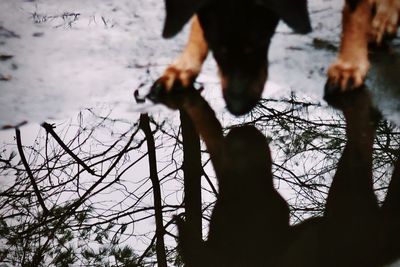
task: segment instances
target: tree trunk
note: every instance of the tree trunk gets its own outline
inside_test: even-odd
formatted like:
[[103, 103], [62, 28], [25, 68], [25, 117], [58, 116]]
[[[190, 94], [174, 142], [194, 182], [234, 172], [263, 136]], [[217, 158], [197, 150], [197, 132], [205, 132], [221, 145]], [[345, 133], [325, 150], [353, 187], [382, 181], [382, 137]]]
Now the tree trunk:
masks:
[[200, 139], [190, 118], [183, 110], [180, 114], [182, 130], [183, 146], [183, 161], [184, 183], [184, 195], [186, 226], [187, 231], [189, 231], [192, 238], [198, 242], [200, 242], [202, 238], [202, 211], [201, 188], [202, 167], [201, 162]]
[[150, 177], [152, 184], [153, 188], [154, 204], [155, 211], [156, 231], [156, 248], [157, 262], [159, 267], [167, 267], [166, 253], [165, 252], [164, 235], [165, 231], [164, 230], [162, 210], [162, 201], [161, 194], [160, 185], [157, 172], [157, 165], [155, 143], [153, 135], [150, 127], [149, 118], [147, 114], [141, 114], [140, 121], [140, 127], [145, 134], [147, 143], [149, 164], [150, 172]]

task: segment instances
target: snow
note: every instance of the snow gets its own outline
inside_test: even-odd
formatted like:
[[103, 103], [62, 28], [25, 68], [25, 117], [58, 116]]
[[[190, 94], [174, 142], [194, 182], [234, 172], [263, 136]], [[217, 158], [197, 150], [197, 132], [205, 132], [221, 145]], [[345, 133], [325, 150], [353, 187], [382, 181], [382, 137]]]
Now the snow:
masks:
[[[161, 33], [164, 16], [163, 1], [155, 0], [81, 1], [77, 0], [63, 1], [50, 1], [46, 0], [30, 1], [17, 0], [13, 1], [1, 0], [0, 5], [0, 24], [3, 30], [11, 31], [19, 37], [7, 38], [0, 34], [0, 55], [13, 55], [13, 59], [0, 62], [0, 74], [11, 79], [0, 83], [0, 126], [9, 124], [14, 125], [23, 121], [38, 123], [48, 119], [67, 119], [81, 108], [95, 106], [102, 102], [119, 108], [123, 117], [140, 108], [135, 103], [131, 93], [144, 81], [146, 90], [150, 85], [181, 50], [186, 40], [187, 30], [170, 40], [161, 39]], [[314, 38], [324, 39], [338, 46], [340, 33], [340, 13], [341, 1], [323, 1], [315, 0], [309, 2], [314, 32], [306, 36], [294, 35], [288, 27], [282, 23], [273, 39], [270, 51], [270, 75], [265, 92], [266, 96], [274, 95], [269, 87], [279, 87], [281, 92], [294, 91], [320, 101], [322, 96], [326, 69], [335, 57], [335, 53], [324, 49], [314, 49], [313, 44]], [[215, 65], [210, 57], [199, 78], [199, 82], [204, 82], [211, 98], [220, 99], [220, 93]], [[388, 114], [399, 114], [399, 104], [395, 101], [388, 101], [384, 97], [383, 106], [390, 106]], [[216, 103], [219, 111], [224, 111], [224, 102]]]
[[[102, 102], [122, 106], [126, 111], [133, 103], [132, 91], [138, 84], [137, 77], [143, 74], [144, 68], [136, 67], [141, 64], [145, 65], [154, 60], [157, 45], [152, 45], [152, 40], [159, 39], [163, 12], [161, 7], [155, 10], [156, 1], [86, 1], [83, 5], [82, 1], [37, 1], [33, 2], [13, 1], [0, 1], [2, 27], [19, 35], [19, 38], [3, 38], [4, 44], [0, 46], [0, 53], [15, 56], [10, 60], [0, 63], [0, 73], [11, 76], [11, 81], [1, 81], [0, 125], [19, 123], [26, 120], [35, 123], [51, 118], [66, 119], [83, 107], [90, 107]], [[77, 13], [76, 22], [73, 15], [62, 18], [62, 14]], [[150, 13], [151, 9], [158, 12]]]

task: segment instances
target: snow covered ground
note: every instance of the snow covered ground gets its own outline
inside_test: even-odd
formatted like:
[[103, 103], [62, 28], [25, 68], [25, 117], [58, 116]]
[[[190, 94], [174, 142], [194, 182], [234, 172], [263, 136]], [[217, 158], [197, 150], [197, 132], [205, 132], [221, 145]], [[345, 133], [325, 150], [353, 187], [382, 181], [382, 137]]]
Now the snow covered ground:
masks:
[[[17, 0], [12, 1], [2, 0], [0, 4], [0, 55], [3, 56], [0, 62], [0, 126], [19, 123], [23, 121], [38, 123], [48, 119], [64, 119], [74, 115], [79, 109], [104, 104], [118, 108], [125, 117], [137, 108], [131, 92], [145, 82], [144, 90], [148, 89], [151, 83], [181, 50], [186, 40], [187, 29], [172, 40], [165, 40], [160, 37], [164, 15], [163, 0], [108, 0], [102, 1], [90, 0], [82, 2], [78, 0], [60, 1], [39, 0], [35, 1]], [[265, 95], [272, 96], [276, 91], [285, 92], [292, 90], [316, 100], [320, 100], [322, 95], [326, 69], [335, 56], [335, 52], [329, 49], [329, 44], [337, 47], [339, 41], [341, 1], [329, 1], [315, 0], [310, 2], [310, 9], [314, 31], [307, 36], [293, 35], [285, 25], [281, 24], [274, 38], [270, 51], [270, 77], [267, 87], [274, 88], [265, 91]], [[217, 100], [219, 95], [218, 82], [214, 64], [210, 57], [199, 80], [205, 83], [206, 88]], [[385, 106], [390, 106], [392, 118], [396, 120], [392, 111], [400, 111], [398, 101], [385, 101]]]
[[[102, 106], [106, 106], [113, 110], [113, 116], [130, 120], [138, 115], [139, 111], [146, 110], [168, 116], [169, 112], [164, 107], [154, 107], [150, 104], [136, 105], [132, 92], [139, 87], [144, 94], [153, 82], [184, 47], [187, 36], [187, 27], [175, 38], [168, 40], [160, 38], [165, 14], [162, 0], [106, 0], [102, 1], [90, 0], [83, 2], [79, 0], [59, 1], [38, 0], [34, 1], [18, 0], [12, 1], [0, 0], [0, 73], [0, 129], [4, 126], [28, 122], [23, 131], [24, 139], [29, 138], [26, 142], [33, 141], [41, 122], [48, 120], [63, 121], [76, 116], [80, 109]], [[265, 94], [269, 96], [275, 95], [287, 96], [291, 89], [320, 102], [325, 76], [325, 68], [334, 57], [334, 53], [321, 50], [311, 53], [314, 49], [312, 45], [313, 35], [303, 36], [291, 35], [291, 31], [283, 23], [274, 38], [270, 53], [270, 77]], [[197, 81], [203, 82], [206, 89], [205, 96], [213, 102], [213, 106], [222, 117], [226, 114], [213, 59], [210, 55]], [[323, 27], [314, 21], [314, 29], [322, 28], [324, 37], [337, 42], [340, 16], [338, 11], [341, 5], [332, 1], [323, 6], [317, 1], [313, 9], [318, 20], [336, 19], [334, 23], [324, 22]], [[13, 140], [13, 131], [0, 131], [0, 141]], [[317, 29], [314, 35], [319, 35]]]
[[[159, 31], [162, 20], [162, 6], [156, 1], [86, 1], [47, 1], [0, 1], [1, 30], [0, 36], [2, 44], [0, 48], [1, 54], [14, 56], [11, 59], [0, 63], [0, 73], [11, 80], [1, 82], [0, 125], [17, 123], [22, 121], [39, 122], [50, 118], [65, 119], [77, 112], [79, 108], [95, 106], [99, 103], [124, 106], [120, 108], [127, 110], [133, 103], [132, 92], [138, 82], [138, 77], [147, 65], [162, 62], [166, 65], [167, 60], [161, 60], [162, 53], [158, 53]], [[10, 37], [6, 37], [9, 32], [14, 34]]]

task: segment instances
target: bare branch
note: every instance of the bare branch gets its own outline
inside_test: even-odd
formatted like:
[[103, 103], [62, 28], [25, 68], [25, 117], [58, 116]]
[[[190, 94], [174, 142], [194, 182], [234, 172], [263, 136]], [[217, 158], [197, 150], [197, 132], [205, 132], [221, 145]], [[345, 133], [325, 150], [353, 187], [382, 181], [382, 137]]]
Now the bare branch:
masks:
[[46, 131], [52, 135], [52, 136], [63, 149], [80, 165], [88, 172], [93, 175], [95, 174], [94, 170], [90, 169], [84, 162], [69, 149], [67, 145], [64, 144], [64, 143], [54, 131], [54, 129], [53, 131], [54, 126], [45, 122], [40, 125], [46, 130]]
[[21, 138], [21, 136], [19, 128], [16, 128], [16, 138], [18, 150], [23, 164], [30, 180], [34, 190], [36, 197], [37, 195], [38, 201], [43, 210], [44, 214], [48, 214], [49, 212], [40, 193], [39, 189], [37, 185], [34, 177], [27, 161], [24, 154], [23, 149]]
[[150, 177], [153, 187], [154, 203], [156, 226], [156, 239], [157, 237], [156, 248], [157, 260], [158, 266], [163, 267], [167, 267], [167, 263], [165, 249], [164, 238], [164, 234], [165, 230], [163, 224], [161, 191], [157, 171], [157, 164], [155, 144], [153, 135], [150, 127], [149, 118], [147, 114], [141, 114], [139, 127], [142, 129], [145, 134], [147, 142], [150, 173]]

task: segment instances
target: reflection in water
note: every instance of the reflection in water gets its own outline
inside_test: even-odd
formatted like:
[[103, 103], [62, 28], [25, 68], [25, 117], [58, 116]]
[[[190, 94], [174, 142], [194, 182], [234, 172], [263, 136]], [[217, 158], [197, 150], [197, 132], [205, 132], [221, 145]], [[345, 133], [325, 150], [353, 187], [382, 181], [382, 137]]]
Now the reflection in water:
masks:
[[400, 257], [400, 247], [397, 242], [400, 229], [400, 193], [399, 160], [383, 205], [380, 209], [373, 190], [372, 171], [372, 160], [373, 142], [379, 116], [372, 106], [368, 91], [364, 90], [326, 97], [329, 103], [343, 112], [346, 120], [346, 133], [347, 141], [331, 185], [322, 217], [308, 220], [290, 228], [288, 205], [275, 189], [272, 182], [271, 159], [267, 139], [254, 126], [241, 126], [233, 129], [223, 138], [222, 128], [207, 102], [194, 90], [176, 95], [164, 96], [160, 101], [171, 107], [178, 108], [188, 113], [209, 150], [219, 184], [219, 194], [211, 217], [210, 228], [207, 241], [202, 244], [193, 244], [194, 240], [182, 219], [178, 219], [180, 251], [187, 266], [380, 266], [387, 264]]
[[210, 106], [196, 91], [191, 91], [181, 97], [164, 98], [165, 103], [173, 107], [178, 106], [188, 114], [197, 130], [202, 137], [210, 154], [216, 174], [219, 186], [219, 194], [211, 217], [208, 238], [204, 244], [193, 244], [194, 239], [182, 220], [178, 219], [179, 225], [181, 254], [187, 266], [259, 266], [263, 265], [274, 266], [284, 252], [289, 232], [289, 208], [285, 201], [273, 187], [271, 167], [272, 167], [271, 158], [267, 140], [263, 134], [253, 126], [243, 126], [232, 129], [225, 138], [223, 135], [222, 128]]
[[[392, 177], [387, 196], [381, 208], [379, 208], [373, 189], [372, 162], [373, 142], [378, 121], [377, 112], [372, 108], [370, 96], [366, 90], [333, 96], [328, 97], [328, 102], [343, 112], [346, 120], [346, 131], [347, 141], [342, 156], [337, 165], [337, 169], [332, 182], [326, 202], [324, 216], [316, 221], [311, 220], [300, 224], [297, 235], [289, 248], [288, 255], [283, 266], [381, 266], [392, 262], [400, 256], [400, 252], [398, 244], [393, 237], [398, 237], [400, 222], [399, 206], [400, 202], [391, 197], [400, 198], [399, 175], [399, 160], [397, 160], [395, 172]], [[311, 251], [306, 252], [305, 256], [299, 253], [303, 247], [308, 247]], [[298, 257], [290, 257], [294, 254]]]
[[[359, 257], [359, 253], [373, 249], [377, 252], [366, 255], [382, 255], [380, 259], [374, 258], [368, 263], [389, 262], [399, 250], [395, 241], [399, 240], [397, 211], [399, 179], [392, 179], [385, 203], [379, 210], [371, 190], [370, 164], [374, 169], [374, 188], [379, 200], [383, 201], [390, 177], [388, 169], [394, 162], [399, 143], [399, 130], [386, 121], [378, 121], [373, 151], [370, 147], [375, 125], [363, 124], [368, 117], [368, 96], [349, 97], [350, 105], [336, 101], [337, 108], [344, 109], [349, 134], [355, 138], [346, 138], [344, 121], [318, 104], [306, 102], [293, 96], [285, 100], [264, 100], [243, 120], [237, 119], [230, 121], [217, 120], [213, 111], [199, 95], [194, 94], [187, 97], [184, 107], [186, 111], [166, 119], [136, 114], [128, 121], [117, 119], [108, 111], [86, 110], [68, 124], [56, 123], [56, 128], [45, 124], [34, 142], [28, 141], [26, 134], [30, 126], [21, 127], [20, 145], [12, 140], [1, 148], [0, 156], [0, 261], [13, 266], [29, 265], [118, 266], [152, 266], [163, 257], [167, 265], [182, 266], [182, 258], [177, 254], [175, 221], [181, 222], [180, 237], [183, 256], [207, 265], [273, 265], [290, 266], [339, 264], [340, 260]], [[215, 184], [214, 173], [209, 163], [209, 155], [201, 146], [189, 118], [200, 131], [211, 155], [219, 185]], [[338, 171], [337, 163], [346, 144], [346, 148], [339, 165], [342, 169], [355, 172], [356, 176]], [[362, 240], [377, 240], [375, 248]], [[180, 219], [172, 219], [175, 214], [184, 214], [184, 221]], [[355, 156], [357, 165], [345, 166]], [[334, 172], [336, 173], [334, 185], [329, 187]], [[202, 233], [208, 233], [207, 241], [202, 241]], [[22, 152], [28, 164], [20, 162]], [[373, 209], [379, 211], [374, 221]], [[353, 216], [360, 220], [345, 221]], [[209, 232], [202, 228], [209, 223]], [[164, 247], [160, 241], [162, 235], [165, 240]], [[343, 210], [340, 201], [347, 202]], [[344, 191], [342, 195], [331, 190]], [[329, 208], [325, 211], [326, 197]], [[227, 128], [230, 134], [222, 135]], [[375, 156], [371, 163], [370, 153]], [[337, 249], [341, 254], [334, 254]]]
[[364, 90], [359, 92], [353, 92], [335, 97], [330, 102], [343, 112], [346, 120], [346, 131], [347, 141], [341, 158], [338, 163], [336, 173], [333, 179], [326, 203], [324, 218], [319, 235], [320, 243], [326, 249], [319, 252], [320, 261], [327, 261], [326, 266], [381, 266], [382, 260], [378, 258], [381, 253], [373, 254], [377, 251], [378, 211], [378, 204], [373, 191], [372, 178], [372, 154], [374, 134], [377, 122], [377, 116], [371, 106], [371, 100], [368, 93]]

